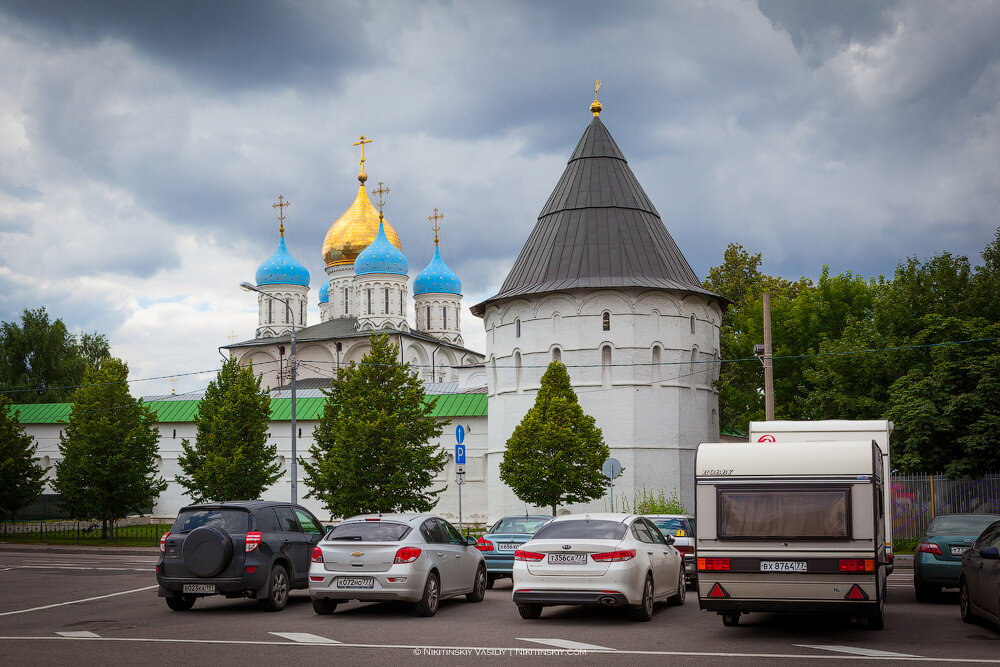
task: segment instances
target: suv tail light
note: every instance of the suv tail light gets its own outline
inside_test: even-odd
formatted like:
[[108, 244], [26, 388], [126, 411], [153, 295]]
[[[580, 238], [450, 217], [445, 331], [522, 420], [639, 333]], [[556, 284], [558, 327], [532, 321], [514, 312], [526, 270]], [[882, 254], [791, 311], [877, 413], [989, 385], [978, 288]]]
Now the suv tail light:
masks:
[[874, 572], [874, 559], [839, 559], [838, 564], [838, 568], [840, 572]]
[[165, 542], [167, 538], [170, 533], [168, 532], [164, 533], [161, 537], [159, 545], [160, 552], [165, 552]]
[[694, 554], [694, 547], [689, 545], [674, 545], [675, 549], [679, 552], [685, 554]]
[[527, 561], [536, 562], [540, 561], [544, 558], [544, 554], [535, 553], [518, 549], [519, 550], [515, 550], [514, 559], [516, 561]]
[[255, 550], [259, 545], [263, 537], [262, 533], [258, 531], [253, 531], [246, 534], [245, 543], [245, 552], [249, 553]]
[[939, 547], [936, 543], [930, 542], [920, 542], [917, 547], [916, 551], [921, 552], [930, 553], [936, 555], [943, 555]]
[[482, 537], [480, 537], [475, 545], [474, 545], [477, 550], [484, 551], [493, 551], [494, 549], [492, 542], [486, 540]]
[[697, 558], [697, 569], [700, 571], [729, 571], [731, 564], [729, 558]]
[[394, 564], [401, 564], [411, 563], [419, 557], [422, 551], [418, 548], [412, 547], [402, 547], [395, 553]]
[[624, 550], [595, 554], [592, 555], [593, 560], [599, 562], [620, 562], [630, 560], [636, 556], [636, 549], [631, 549], [629, 550]]
[[314, 547], [312, 551], [311, 558], [311, 562], [316, 563], [322, 563], [324, 562], [323, 558], [322, 551], [319, 547]]

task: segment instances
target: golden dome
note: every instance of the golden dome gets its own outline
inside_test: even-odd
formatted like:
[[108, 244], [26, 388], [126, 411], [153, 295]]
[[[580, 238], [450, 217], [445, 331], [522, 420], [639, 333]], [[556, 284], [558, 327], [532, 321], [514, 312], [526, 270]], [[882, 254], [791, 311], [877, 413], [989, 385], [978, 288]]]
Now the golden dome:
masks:
[[[379, 213], [369, 200], [362, 180], [356, 199], [343, 215], [328, 229], [323, 245], [323, 258], [327, 266], [353, 264], [359, 253], [369, 246], [377, 236], [379, 224]], [[396, 231], [387, 220], [383, 218], [385, 233], [391, 243], [401, 251], [401, 242]]]

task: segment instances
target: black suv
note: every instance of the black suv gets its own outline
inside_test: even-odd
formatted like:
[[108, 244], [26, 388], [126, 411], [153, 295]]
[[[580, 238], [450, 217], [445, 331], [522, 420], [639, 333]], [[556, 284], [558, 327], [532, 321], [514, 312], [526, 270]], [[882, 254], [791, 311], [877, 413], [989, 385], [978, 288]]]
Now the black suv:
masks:
[[250, 597], [258, 599], [262, 609], [277, 612], [286, 606], [290, 589], [308, 587], [308, 574], [312, 549], [325, 532], [319, 521], [306, 508], [289, 503], [262, 501], [234, 501], [187, 506], [181, 509], [169, 532], [161, 538], [159, 560], [156, 568], [159, 594], [173, 611], [189, 611], [199, 597], [220, 594], [229, 598]]

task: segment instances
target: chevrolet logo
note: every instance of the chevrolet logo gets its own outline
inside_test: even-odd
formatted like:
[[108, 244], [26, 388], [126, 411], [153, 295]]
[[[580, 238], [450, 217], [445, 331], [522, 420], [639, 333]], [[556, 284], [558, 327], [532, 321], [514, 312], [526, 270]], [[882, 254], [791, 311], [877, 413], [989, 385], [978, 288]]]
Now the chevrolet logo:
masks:
[[353, 552], [351, 555], [354, 557], [360, 557], [364, 555], [364, 553], [362, 552]]

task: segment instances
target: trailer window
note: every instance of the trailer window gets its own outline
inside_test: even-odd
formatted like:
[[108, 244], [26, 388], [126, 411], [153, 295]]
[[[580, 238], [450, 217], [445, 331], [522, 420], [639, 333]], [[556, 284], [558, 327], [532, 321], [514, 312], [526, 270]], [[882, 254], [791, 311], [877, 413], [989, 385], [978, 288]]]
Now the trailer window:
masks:
[[780, 539], [845, 540], [850, 538], [850, 487], [783, 486], [779, 487], [731, 487], [718, 489], [718, 536], [724, 539]]

